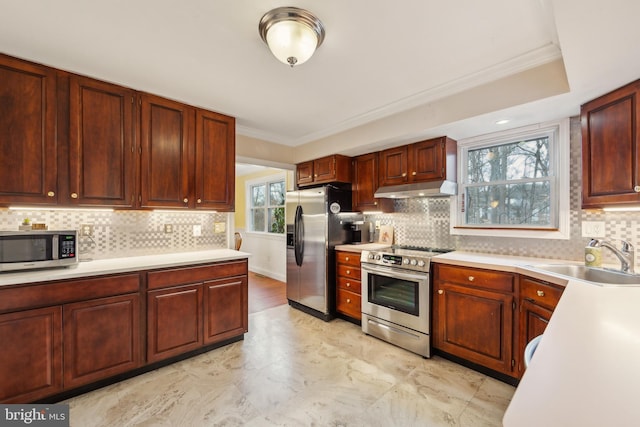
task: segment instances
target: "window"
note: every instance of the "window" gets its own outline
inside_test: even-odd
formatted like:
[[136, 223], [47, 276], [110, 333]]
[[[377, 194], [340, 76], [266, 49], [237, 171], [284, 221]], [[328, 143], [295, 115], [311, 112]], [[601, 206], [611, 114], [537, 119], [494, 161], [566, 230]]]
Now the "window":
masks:
[[452, 226], [452, 234], [554, 238], [568, 238], [569, 134], [567, 121], [528, 127], [462, 141], [458, 143], [459, 189], [454, 206]]
[[248, 195], [249, 199], [248, 208], [249, 216], [248, 226], [251, 231], [283, 234], [285, 225], [285, 182], [283, 178], [277, 180], [248, 184]]

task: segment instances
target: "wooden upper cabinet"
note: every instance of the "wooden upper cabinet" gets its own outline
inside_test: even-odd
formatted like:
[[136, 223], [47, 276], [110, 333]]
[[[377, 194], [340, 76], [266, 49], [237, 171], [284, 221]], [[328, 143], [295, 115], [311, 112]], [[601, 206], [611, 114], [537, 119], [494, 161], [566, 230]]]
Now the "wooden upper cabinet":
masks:
[[640, 204], [640, 138], [639, 134], [640, 114], [639, 96], [640, 92], [640, 79], [612, 92], [582, 105], [581, 110], [583, 174], [582, 208], [596, 208], [611, 205]]
[[194, 152], [191, 140], [194, 130], [194, 109], [187, 105], [174, 101], [148, 94], [141, 94], [140, 102], [141, 110], [140, 134], [141, 140], [141, 200], [140, 207], [147, 208], [161, 207], [182, 208], [188, 208], [193, 201], [190, 197], [190, 185]]
[[374, 211], [393, 212], [393, 201], [390, 199], [377, 199], [374, 195], [378, 187], [378, 153], [371, 153], [353, 158], [353, 173], [354, 179], [352, 187], [353, 191], [353, 211]]
[[296, 181], [298, 186], [308, 185], [309, 184], [313, 184], [313, 161], [307, 161], [296, 165]]
[[380, 165], [379, 174], [379, 186], [396, 185], [400, 185], [408, 182], [408, 146], [402, 146], [381, 151], [379, 154]]
[[224, 115], [198, 109], [196, 113], [196, 142], [195, 165], [195, 208], [212, 209], [228, 211], [233, 211], [235, 200], [235, 119]]
[[53, 69], [6, 56], [0, 54], [0, 204], [6, 205], [19, 203], [38, 204], [57, 204], [57, 175], [56, 110], [56, 73]]
[[331, 155], [325, 157], [297, 164], [296, 167], [296, 183], [298, 187], [309, 186], [334, 182], [351, 183], [351, 158], [346, 156], [338, 155]]
[[73, 205], [128, 207], [134, 206], [135, 175], [134, 128], [134, 112], [135, 92], [130, 89], [80, 76], [71, 76], [69, 84], [69, 203]]
[[380, 159], [379, 182], [380, 186], [398, 185], [444, 179], [456, 181], [456, 158], [457, 142], [445, 136], [398, 147], [380, 151]]

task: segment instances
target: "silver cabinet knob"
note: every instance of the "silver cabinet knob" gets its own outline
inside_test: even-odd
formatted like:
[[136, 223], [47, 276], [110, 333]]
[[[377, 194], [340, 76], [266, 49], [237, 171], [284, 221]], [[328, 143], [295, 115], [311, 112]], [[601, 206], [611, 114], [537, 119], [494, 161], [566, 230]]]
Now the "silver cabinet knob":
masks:
[[184, 203], [188, 203], [188, 198], [185, 197], [183, 200]]
[[48, 197], [53, 197], [55, 196], [55, 192], [53, 191], [49, 191], [47, 194]]
[[468, 280], [472, 282], [473, 280], [474, 282], [475, 278], [474, 276], [470, 276], [469, 275]]
[[537, 293], [536, 291], [537, 296], [542, 297], [546, 296], [545, 295], [545, 292], [541, 290], [537, 290]]
[[74, 192], [75, 193], [71, 193], [71, 198], [76, 199], [78, 198], [78, 194]]

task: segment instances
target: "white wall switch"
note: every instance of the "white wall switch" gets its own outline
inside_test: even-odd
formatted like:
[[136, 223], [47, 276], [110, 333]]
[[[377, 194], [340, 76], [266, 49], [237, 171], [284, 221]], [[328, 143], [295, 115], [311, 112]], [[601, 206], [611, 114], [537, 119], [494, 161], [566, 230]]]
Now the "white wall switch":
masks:
[[202, 226], [200, 225], [193, 225], [193, 235], [194, 237], [201, 236], [202, 230]]
[[582, 237], [600, 238], [606, 236], [605, 231], [605, 221], [582, 221]]

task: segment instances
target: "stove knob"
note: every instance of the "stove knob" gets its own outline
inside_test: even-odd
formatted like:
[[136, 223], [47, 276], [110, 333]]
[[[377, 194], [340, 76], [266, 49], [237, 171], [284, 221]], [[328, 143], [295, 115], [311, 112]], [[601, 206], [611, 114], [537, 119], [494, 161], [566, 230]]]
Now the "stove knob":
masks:
[[419, 260], [421, 261], [418, 261], [418, 265], [419, 267], [423, 267], [425, 266], [425, 262], [423, 260]]
[[414, 259], [411, 260], [411, 265], [414, 266], [418, 265], [417, 264], [417, 261]]
[[381, 259], [381, 255], [376, 254], [375, 256], [375, 260], [379, 260]]
[[372, 253], [368, 254], [368, 259], [374, 259], [374, 255], [375, 254]]
[[410, 261], [408, 258], [404, 258], [403, 260], [403, 264], [407, 264], [408, 265]]

